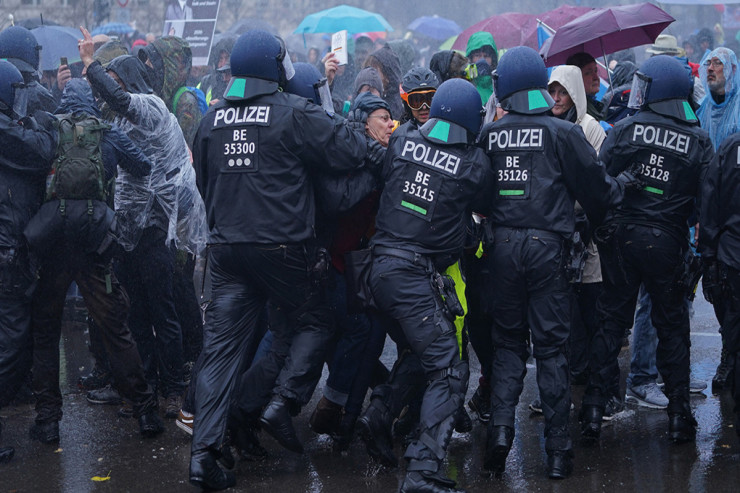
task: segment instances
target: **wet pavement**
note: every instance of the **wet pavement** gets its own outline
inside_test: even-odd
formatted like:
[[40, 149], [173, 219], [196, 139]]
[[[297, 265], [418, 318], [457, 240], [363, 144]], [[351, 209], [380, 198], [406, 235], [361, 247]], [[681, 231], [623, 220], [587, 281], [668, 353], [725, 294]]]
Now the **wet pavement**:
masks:
[[[515, 441], [502, 479], [482, 475], [482, 452], [485, 440], [485, 427], [476, 421], [473, 433], [453, 435], [447, 461], [448, 474], [471, 492], [498, 491], [591, 491], [710, 492], [737, 491], [740, 483], [740, 452], [732, 418], [732, 399], [727, 393], [717, 396], [708, 389], [702, 394], [692, 396], [691, 404], [699, 425], [695, 444], [671, 445], [667, 438], [666, 412], [628, 406], [626, 412], [604, 426], [600, 443], [591, 446], [578, 441], [576, 411], [570, 415], [576, 455], [573, 477], [559, 482], [546, 479], [542, 416], [532, 415], [526, 406], [536, 397], [535, 371], [530, 367], [518, 411]], [[66, 322], [61, 347], [64, 409], [59, 446], [45, 445], [30, 440], [27, 432], [33, 421], [33, 406], [25, 405], [2, 409], [4, 424], [2, 443], [16, 447], [16, 457], [8, 464], [0, 465], [0, 492], [166, 492], [198, 491], [187, 482], [189, 437], [168, 420], [165, 434], [153, 439], [140, 438], [136, 420], [116, 417], [117, 406], [90, 406], [76, 386], [77, 378], [91, 370], [84, 324]], [[334, 453], [329, 438], [316, 436], [308, 428], [307, 420], [318, 398], [319, 392], [296, 420], [296, 428], [307, 449], [303, 456], [286, 451], [264, 433], [261, 441], [271, 455], [262, 462], [238, 462], [236, 468], [237, 486], [230, 491], [282, 493], [307, 492], [396, 492], [403, 475], [401, 469], [392, 470], [371, 465], [362, 443], [356, 440], [345, 454]], [[692, 377], [710, 383], [718, 360], [721, 343], [711, 306], [698, 298], [692, 323]], [[480, 369], [475, 359], [471, 364], [471, 382], [468, 399], [475, 390]], [[395, 350], [388, 344], [382, 358], [389, 368], [395, 357]], [[623, 381], [629, 362], [629, 350], [623, 350], [620, 359]], [[574, 386], [574, 400], [578, 408], [583, 388]], [[396, 446], [397, 456], [403, 456], [402, 447]], [[110, 478], [95, 482], [93, 476]]]

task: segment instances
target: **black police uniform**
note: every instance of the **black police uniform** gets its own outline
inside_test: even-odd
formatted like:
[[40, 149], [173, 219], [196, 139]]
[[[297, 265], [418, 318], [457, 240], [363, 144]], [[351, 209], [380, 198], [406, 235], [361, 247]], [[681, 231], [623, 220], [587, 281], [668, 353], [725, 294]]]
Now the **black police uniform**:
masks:
[[204, 199], [210, 233], [208, 261], [211, 267], [213, 302], [208, 306], [196, 393], [196, 408], [192, 452], [219, 450], [222, 444], [230, 395], [245, 347], [255, 335], [258, 315], [269, 299], [288, 323], [277, 325], [273, 349], [291, 345], [290, 353], [272, 351], [246, 373], [250, 395], [241, 399], [260, 401], [274, 392], [294, 403], [303, 404], [310, 398], [315, 380], [312, 372], [305, 372], [324, 352], [312, 342], [312, 331], [323, 331], [328, 318], [308, 273], [308, 265], [313, 259], [307, 244], [314, 236], [315, 198], [309, 175], [311, 166], [328, 170], [348, 170], [360, 165], [365, 157], [367, 146], [364, 135], [336, 125], [322, 109], [300, 97], [278, 91], [277, 84], [272, 92], [247, 99], [220, 102], [203, 118], [196, 136], [193, 151], [198, 187]]
[[621, 200], [622, 188], [613, 180], [607, 178], [580, 127], [541, 113], [530, 115], [510, 113], [499, 120], [488, 124], [481, 131], [480, 144], [489, 156], [496, 180], [490, 195], [492, 211], [488, 217], [494, 240], [486, 246], [488, 270], [497, 276], [489, 294], [494, 321], [492, 335], [494, 350], [492, 369], [492, 426], [514, 427], [515, 409], [523, 387], [530, 331], [537, 365], [537, 378], [545, 421], [546, 451], [569, 451], [572, 444], [567, 430], [570, 406], [569, 370], [566, 355], [566, 343], [569, 335], [571, 310], [568, 280], [565, 275], [566, 239], [571, 237], [575, 228], [574, 207], [576, 198], [587, 211], [597, 212]]
[[740, 134], [734, 134], [722, 143], [715, 157], [706, 169], [701, 185], [699, 248], [705, 268], [703, 283], [705, 295], [721, 313], [723, 335], [730, 358], [734, 364], [734, 382], [733, 393], [736, 417], [740, 415], [740, 365], [736, 364], [740, 351], [740, 254], [740, 173]]
[[642, 190], [628, 192], [621, 206], [611, 211], [596, 236], [601, 257], [604, 290], [598, 301], [600, 327], [592, 340], [590, 364], [591, 376], [582, 404], [603, 410], [609, 382], [609, 366], [615, 364], [625, 330], [632, 326], [639, 286], [643, 282], [653, 302], [651, 318], [658, 334], [657, 365], [664, 380], [669, 401], [668, 413], [680, 415], [691, 419], [689, 405], [689, 319], [685, 299], [687, 292], [684, 275], [684, 257], [687, 250], [688, 219], [695, 207], [701, 170], [711, 159], [713, 152], [707, 133], [689, 122], [660, 114], [646, 108], [634, 116], [617, 123], [601, 147], [600, 158], [610, 175], [614, 176], [635, 164], [639, 165], [645, 185]]
[[[464, 397], [469, 374], [467, 362], [460, 359], [455, 327], [445, 311], [442, 299], [433, 287], [431, 280], [435, 273], [442, 272], [459, 258], [465, 238], [465, 218], [484, 201], [482, 194], [491, 179], [487, 161], [481, 150], [468, 145], [467, 132], [454, 124], [432, 118], [419, 130], [409, 128], [406, 133], [392, 136], [382, 173], [384, 185], [376, 221], [377, 231], [372, 241], [374, 258], [369, 283], [377, 308], [388, 318], [388, 322], [400, 327], [414, 355], [420, 360], [428, 381], [422, 404], [419, 436], [408, 446], [405, 457], [410, 460], [407, 472], [419, 472], [442, 479], [440, 468], [454, 425], [454, 419]], [[446, 126], [454, 128], [448, 140], [436, 138], [435, 128]], [[456, 133], [465, 138], [451, 138]]]

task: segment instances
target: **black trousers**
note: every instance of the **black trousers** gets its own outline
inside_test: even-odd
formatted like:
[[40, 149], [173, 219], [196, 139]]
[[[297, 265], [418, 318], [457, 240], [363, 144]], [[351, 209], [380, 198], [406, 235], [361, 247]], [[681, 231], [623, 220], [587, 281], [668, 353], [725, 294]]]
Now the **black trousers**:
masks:
[[36, 396], [37, 422], [60, 420], [62, 416], [62, 397], [59, 386], [60, 359], [59, 348], [64, 302], [68, 288], [72, 281], [76, 281], [89, 313], [96, 323], [91, 329], [97, 331], [97, 340], [101, 341], [108, 356], [115, 384], [121, 393], [133, 403], [135, 417], [157, 409], [157, 401], [144, 376], [143, 366], [134, 340], [126, 322], [129, 308], [129, 299], [114, 275], [109, 262], [94, 254], [84, 254], [59, 244], [54, 250], [53, 256], [42, 260], [38, 286], [33, 299], [33, 320], [34, 362], [33, 389]]
[[[182, 336], [181, 328], [175, 307], [173, 280], [175, 249], [165, 243], [166, 233], [159, 228], [150, 227], [145, 229], [135, 249], [125, 254], [119, 265], [118, 274], [131, 300], [131, 308], [128, 322], [139, 350], [148, 382], [163, 396], [182, 395], [185, 389], [183, 370], [184, 362]], [[96, 323], [100, 322], [93, 317]]]
[[31, 367], [32, 359], [31, 311], [31, 294], [34, 278], [27, 253], [21, 249], [1, 247], [0, 252], [0, 407], [6, 405], [12, 400]]
[[725, 266], [723, 268], [726, 273], [726, 284], [721, 303], [715, 303], [715, 308], [719, 307], [723, 310], [722, 319], [723, 339], [730, 358], [734, 360], [734, 365], [733, 394], [735, 405], [734, 412], [740, 417], [740, 363], [740, 320], [740, 271], [733, 268]]
[[669, 398], [668, 413], [690, 413], [689, 402], [689, 360], [690, 338], [689, 316], [685, 299], [687, 290], [684, 277], [684, 255], [688, 244], [657, 228], [635, 225], [619, 225], [611, 228], [608, 240], [598, 244], [601, 256], [603, 283], [603, 292], [598, 301], [600, 326], [592, 341], [590, 365], [590, 377], [583, 403], [587, 405], [604, 406], [613, 367], [616, 363], [625, 331], [632, 326], [638, 293], [643, 282], [652, 300], [651, 318], [659, 339], [656, 356], [657, 366], [664, 380], [666, 394]]
[[566, 354], [566, 345], [570, 332], [571, 303], [568, 283], [564, 268], [564, 240], [560, 235], [546, 231], [510, 228], [495, 228], [494, 243], [488, 250], [488, 267], [498, 281], [492, 284], [490, 295], [494, 320], [492, 334], [494, 349], [492, 371], [492, 425], [514, 427], [515, 409], [522, 391], [529, 351], [530, 333], [537, 365], [537, 379], [545, 422], [546, 450], [570, 450], [572, 446], [568, 430], [570, 403], [569, 369]]
[[299, 405], [307, 403], [322, 372], [326, 345], [331, 336], [328, 313], [320, 299], [318, 289], [309, 276], [309, 261], [313, 261], [303, 244], [276, 245], [236, 244], [211, 246], [209, 250], [209, 262], [211, 266], [212, 300], [207, 309], [202, 352], [199, 359], [195, 395], [196, 402], [193, 438], [191, 448], [193, 453], [208, 449], [216, 452], [221, 447], [226, 427], [230, 401], [246, 351], [263, 332], [257, 328], [260, 313], [269, 300], [271, 315], [274, 342], [268, 354], [252, 365], [239, 384], [244, 393], [237, 396], [237, 405], [242, 412], [254, 412], [262, 408], [274, 392]]
[[[410, 461], [408, 470], [438, 471], [444, 458], [454, 426], [455, 416], [462, 403], [467, 387], [469, 373], [467, 361], [461, 361], [454, 324], [444, 316], [439, 297], [433, 290], [431, 283], [432, 268], [424, 262], [420, 265], [403, 258], [381, 255], [374, 259], [369, 283], [378, 309], [401, 329], [412, 355], [403, 359], [411, 366], [407, 369], [413, 374], [413, 366], [420, 366], [428, 382], [422, 400], [420, 418], [420, 432], [417, 438], [409, 444], [405, 456]], [[402, 369], [395, 368], [394, 373], [401, 373]]]

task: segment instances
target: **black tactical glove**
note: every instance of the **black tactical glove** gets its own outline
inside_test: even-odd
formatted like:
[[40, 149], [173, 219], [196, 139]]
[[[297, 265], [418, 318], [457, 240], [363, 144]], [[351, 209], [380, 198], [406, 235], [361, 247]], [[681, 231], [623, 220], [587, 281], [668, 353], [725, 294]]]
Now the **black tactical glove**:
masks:
[[630, 190], [636, 191], [645, 188], [645, 183], [641, 176], [641, 166], [638, 164], [634, 164], [620, 173], [615, 179], [624, 187], [625, 191]]
[[49, 129], [53, 128], [55, 120], [54, 116], [49, 113], [40, 110], [36, 110], [33, 114], [33, 117], [40, 127], [45, 129]]
[[354, 109], [356, 110], [350, 112], [347, 116], [347, 126], [357, 131], [365, 133], [365, 125], [368, 117], [367, 113], [359, 109]]
[[711, 304], [720, 300], [722, 293], [722, 286], [719, 263], [714, 258], [702, 258], [703, 268], [702, 288], [705, 299]]
[[386, 148], [384, 147], [377, 141], [368, 137], [367, 140], [367, 153], [364, 162], [366, 168], [372, 173], [377, 176], [382, 168], [386, 153]]

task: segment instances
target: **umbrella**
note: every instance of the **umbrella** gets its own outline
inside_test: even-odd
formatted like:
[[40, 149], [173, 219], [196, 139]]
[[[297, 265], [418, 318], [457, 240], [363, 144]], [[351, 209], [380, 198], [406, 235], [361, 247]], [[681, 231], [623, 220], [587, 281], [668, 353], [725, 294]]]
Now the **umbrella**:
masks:
[[304, 18], [294, 32], [298, 34], [305, 33], [334, 33], [342, 30], [346, 30], [351, 33], [383, 31], [393, 31], [393, 29], [382, 15], [354, 7], [343, 5], [342, 5], [311, 14]]
[[67, 57], [69, 64], [80, 60], [78, 46], [78, 42], [82, 36], [79, 30], [73, 28], [60, 26], [50, 26], [44, 25], [31, 30], [37, 41], [42, 48], [40, 52], [40, 61], [39, 66], [40, 70], [56, 70], [60, 64], [60, 58]]
[[112, 34], [116, 34], [120, 35], [127, 34], [134, 32], [133, 28], [127, 24], [123, 23], [119, 23], [111, 22], [99, 26], [94, 29], [91, 33], [91, 35], [103, 34], [108, 35]]
[[653, 43], [659, 34], [675, 19], [657, 6], [647, 3], [638, 4], [594, 10], [564, 25], [545, 43], [540, 51], [548, 67], [564, 63], [570, 55], [580, 52], [586, 52], [596, 57], [633, 47]]
[[32, 18], [14, 21], [14, 25], [24, 27], [30, 30], [37, 27], [44, 25], [59, 25], [58, 23], [50, 20], [45, 20], [41, 15], [37, 18]]
[[481, 31], [487, 31], [493, 35], [497, 48], [508, 48], [525, 44], [527, 38], [533, 35], [534, 43], [531, 47], [536, 48], [536, 29], [537, 25], [535, 16], [529, 14], [513, 12], [510, 12], [490, 17], [473, 25], [466, 29], [459, 35], [452, 48], [458, 50], [465, 51], [470, 37], [475, 33]]
[[407, 27], [407, 29], [437, 40], [445, 40], [460, 33], [463, 29], [455, 22], [445, 18], [435, 15], [433, 16], [422, 16], [412, 21]]
[[538, 21], [540, 22], [552, 33], [569, 22], [589, 12], [594, 9], [587, 7], [579, 7], [568, 5], [563, 5], [554, 9], [536, 16]]

